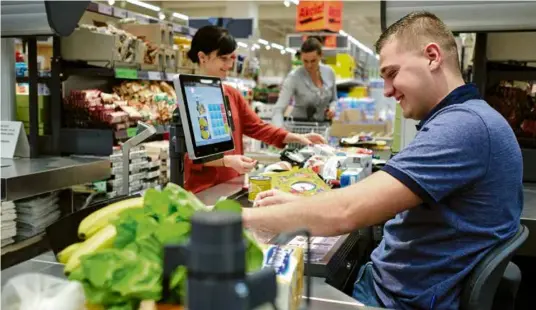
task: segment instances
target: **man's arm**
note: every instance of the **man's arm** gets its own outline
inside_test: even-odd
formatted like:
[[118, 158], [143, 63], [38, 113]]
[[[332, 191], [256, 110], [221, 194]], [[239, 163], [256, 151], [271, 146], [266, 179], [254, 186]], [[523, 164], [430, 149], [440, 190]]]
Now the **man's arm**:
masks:
[[270, 231], [277, 233], [292, 231], [299, 228], [308, 228], [313, 235], [329, 236], [345, 234], [360, 228], [373, 225], [388, 220], [400, 212], [418, 205], [423, 201], [401, 182], [387, 173], [380, 171], [358, 183], [349, 187], [320, 194], [313, 197], [304, 198], [287, 204], [277, 205], [261, 208], [243, 208], [243, 219], [245, 227]]

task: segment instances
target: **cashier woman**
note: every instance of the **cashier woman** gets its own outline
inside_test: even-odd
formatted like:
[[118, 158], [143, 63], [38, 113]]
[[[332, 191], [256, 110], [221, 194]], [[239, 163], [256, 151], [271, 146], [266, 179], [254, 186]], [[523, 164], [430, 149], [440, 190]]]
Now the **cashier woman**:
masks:
[[285, 80], [280, 91], [278, 99], [273, 109], [273, 114], [272, 123], [277, 126], [281, 127], [284, 123], [284, 114], [292, 99], [294, 99], [294, 104], [291, 115], [294, 120], [301, 121], [325, 121], [331, 119], [334, 114], [334, 109], [337, 102], [337, 94], [335, 73], [331, 67], [321, 63], [322, 53], [322, 44], [316, 37], [309, 37], [302, 45], [300, 51], [300, 55], [303, 65], [290, 73]]
[[[229, 152], [221, 159], [203, 164], [194, 164], [187, 156], [185, 162], [185, 188], [195, 193], [232, 179], [253, 169], [256, 164], [254, 160], [243, 155], [243, 144], [242, 140], [243, 134], [250, 137], [281, 148], [290, 143], [297, 143], [305, 145], [320, 143], [325, 143], [324, 138], [314, 133], [303, 135], [295, 134], [263, 122], [250, 107], [239, 91], [232, 87], [224, 85], [224, 93], [228, 98], [234, 123], [233, 139], [235, 146], [234, 151]], [[198, 30], [192, 39], [191, 48], [188, 55], [192, 62], [199, 64], [200, 74], [225, 78], [227, 74], [233, 67], [236, 56], [237, 43], [227, 30], [214, 26], [207, 26]]]
[[270, 191], [259, 195], [257, 203], [260, 207], [243, 209], [243, 220], [246, 227], [281, 232], [306, 227], [315, 235], [339, 235], [386, 221], [383, 240], [371, 255], [371, 261], [362, 267], [355, 282], [353, 296], [366, 305], [394, 309], [459, 309], [461, 289], [466, 277], [480, 260], [494, 247], [510, 238], [517, 232], [523, 203], [522, 178], [522, 157], [515, 135], [506, 120], [483, 100], [475, 86], [464, 83], [458, 62], [457, 46], [453, 35], [435, 15], [425, 12], [411, 13], [397, 21], [382, 34], [376, 44], [376, 49], [380, 56], [380, 71], [385, 83], [384, 90], [385, 97], [394, 97], [400, 104], [404, 117], [419, 120], [418, 131], [414, 140], [387, 163], [384, 169], [351, 186], [305, 198]]

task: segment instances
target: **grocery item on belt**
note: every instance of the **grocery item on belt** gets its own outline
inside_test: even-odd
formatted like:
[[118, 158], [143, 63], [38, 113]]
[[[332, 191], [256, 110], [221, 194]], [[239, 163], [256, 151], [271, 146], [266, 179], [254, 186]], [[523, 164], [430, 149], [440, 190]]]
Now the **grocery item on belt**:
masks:
[[250, 176], [249, 179], [248, 200], [251, 202], [255, 201], [256, 198], [259, 193], [270, 190], [271, 188], [271, 183], [272, 181], [270, 177], [266, 176]]
[[327, 181], [336, 180], [338, 180], [342, 172], [341, 168], [342, 164], [342, 163], [346, 158], [347, 157], [339, 156], [333, 156], [329, 158], [325, 164], [321, 174], [322, 178]]
[[366, 177], [364, 171], [365, 173], [364, 169], [360, 168], [350, 168], [345, 171], [341, 174], [340, 181], [340, 187], [342, 188], [355, 184]]
[[[276, 272], [277, 290], [276, 307], [281, 310], [295, 310], [299, 309], [302, 301], [302, 294], [304, 282], [304, 248], [291, 246], [261, 245], [264, 254], [263, 267], [269, 267], [274, 268]], [[271, 309], [271, 305], [270, 307], [265, 309]]]
[[360, 168], [364, 169], [365, 175], [367, 176], [371, 174], [372, 172], [372, 156], [367, 154], [348, 154], [341, 163], [341, 169], [344, 170], [354, 168]]
[[322, 192], [329, 191], [330, 187], [311, 169], [301, 168], [303, 169], [297, 169], [286, 172], [279, 173], [271, 175], [272, 179], [272, 189], [277, 189], [285, 192], [303, 196], [312, 196]]

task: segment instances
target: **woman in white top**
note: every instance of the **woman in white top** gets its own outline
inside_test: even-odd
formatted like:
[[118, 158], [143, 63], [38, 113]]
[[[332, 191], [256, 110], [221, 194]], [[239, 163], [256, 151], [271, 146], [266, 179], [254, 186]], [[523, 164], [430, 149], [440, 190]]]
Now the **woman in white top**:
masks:
[[317, 38], [309, 37], [302, 45], [300, 50], [303, 66], [294, 70], [288, 75], [283, 84], [277, 101], [274, 107], [273, 114], [272, 123], [279, 127], [283, 126], [284, 120], [284, 113], [292, 98], [294, 98], [294, 106], [291, 115], [294, 120], [301, 121], [325, 121], [331, 119], [334, 114], [334, 110], [337, 100], [336, 78], [335, 73], [331, 67], [321, 63], [322, 51], [322, 45]]

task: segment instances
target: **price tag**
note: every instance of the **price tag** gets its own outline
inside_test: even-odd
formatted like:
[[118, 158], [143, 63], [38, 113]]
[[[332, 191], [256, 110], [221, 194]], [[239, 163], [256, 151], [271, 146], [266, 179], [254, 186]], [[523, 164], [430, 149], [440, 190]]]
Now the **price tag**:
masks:
[[168, 81], [173, 81], [173, 79], [175, 75], [174, 73], [165, 73], [165, 79]]
[[127, 11], [123, 9], [114, 7], [113, 10], [113, 14], [115, 17], [122, 18], [127, 18], [128, 16]]
[[149, 24], [149, 19], [146, 17], [142, 15], [137, 15], [136, 18], [136, 20], [142, 24]]
[[162, 80], [162, 76], [161, 72], [151, 71], [149, 71], [148, 74], [148, 79], [151, 80], [158, 81]]
[[137, 127], [133, 127], [135, 128], [128, 128], [127, 130], [127, 134], [128, 138], [132, 138], [132, 137], [136, 136], [137, 132]]
[[173, 31], [178, 33], [182, 33], [182, 27], [180, 25], [174, 24], [173, 25]]
[[30, 153], [30, 149], [26, 134], [22, 122], [16, 121], [2, 121], [0, 124], [0, 136], [2, 155], [1, 153], [2, 158], [13, 158], [17, 156], [22, 157], [29, 157]]
[[103, 4], [99, 3], [98, 6], [98, 12], [102, 14], [112, 16], [113, 14], [113, 8], [110, 6]]
[[138, 72], [136, 69], [122, 68], [116, 68], [115, 71], [115, 76], [116, 78], [125, 79], [138, 79]]

